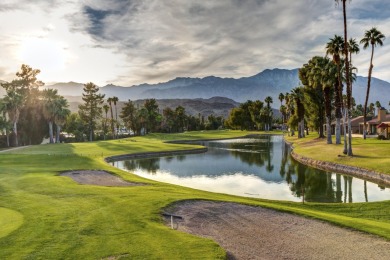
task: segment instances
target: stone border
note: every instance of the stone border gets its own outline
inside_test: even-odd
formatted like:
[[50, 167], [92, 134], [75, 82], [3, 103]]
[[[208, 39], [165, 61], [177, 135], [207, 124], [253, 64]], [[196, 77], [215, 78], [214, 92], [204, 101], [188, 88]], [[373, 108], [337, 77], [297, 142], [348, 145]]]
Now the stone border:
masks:
[[205, 148], [200, 148], [181, 150], [168, 151], [158, 152], [149, 152], [139, 153], [129, 154], [119, 155], [108, 157], [104, 159], [107, 163], [116, 161], [120, 160], [133, 159], [145, 158], [158, 157], [167, 156], [180, 155], [193, 154], [204, 153], [208, 151], [208, 147], [203, 147]]
[[[317, 160], [297, 154], [292, 150], [291, 153], [292, 158], [301, 163], [315, 168], [327, 171], [332, 171], [337, 173], [341, 173], [349, 175], [373, 182], [379, 185], [384, 185], [382, 186], [390, 187], [390, 175], [379, 172], [358, 167], [340, 164], [329, 162]], [[293, 145], [290, 143], [284, 140], [289, 146], [293, 149]]]

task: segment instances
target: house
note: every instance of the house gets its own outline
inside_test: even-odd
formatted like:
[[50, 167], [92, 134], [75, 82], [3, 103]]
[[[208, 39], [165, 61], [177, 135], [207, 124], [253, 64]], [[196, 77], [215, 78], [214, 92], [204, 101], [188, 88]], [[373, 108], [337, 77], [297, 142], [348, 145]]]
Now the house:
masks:
[[[363, 123], [364, 119], [364, 117], [362, 116], [357, 116], [359, 117], [352, 118], [351, 121], [351, 126], [352, 134], [358, 134], [363, 132], [360, 132], [360, 124]], [[331, 134], [333, 135], [335, 134], [336, 122], [337, 121], [333, 121], [331, 124]], [[344, 129], [343, 125], [344, 121], [343, 118], [339, 121], [341, 121], [341, 129], [340, 129], [342, 136], [344, 133]], [[324, 130], [326, 133], [326, 124]], [[347, 126], [347, 133], [348, 131], [348, 124]], [[363, 129], [362, 127], [361, 129]]]
[[[390, 114], [387, 114], [387, 110], [382, 107], [379, 107], [377, 111], [377, 116], [368, 121], [367, 122], [367, 132], [372, 135], [382, 135], [386, 138], [390, 137], [389, 133], [390, 131]], [[363, 123], [360, 123], [360, 133], [363, 133]]]

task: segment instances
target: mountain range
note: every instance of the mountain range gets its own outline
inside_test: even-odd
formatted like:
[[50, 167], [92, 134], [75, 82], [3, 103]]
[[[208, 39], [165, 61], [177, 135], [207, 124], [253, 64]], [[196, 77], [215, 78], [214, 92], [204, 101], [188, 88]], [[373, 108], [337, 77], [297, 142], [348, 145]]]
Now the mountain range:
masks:
[[[104, 94], [108, 97], [116, 96], [122, 101], [144, 99], [148, 98], [165, 99], [193, 99], [197, 98], [208, 99], [216, 96], [229, 98], [237, 102], [244, 102], [247, 100], [264, 100], [268, 95], [273, 98], [273, 107], [279, 108], [278, 94], [283, 93], [290, 92], [292, 88], [299, 86], [298, 69], [287, 70], [285, 69], [267, 69], [251, 77], [233, 78], [223, 78], [212, 76], [201, 78], [179, 77], [166, 82], [155, 84], [142, 84], [129, 87], [118, 86], [110, 84], [102, 87], [100, 92]], [[369, 103], [374, 103], [379, 100], [383, 106], [387, 106], [390, 99], [390, 83], [373, 77], [372, 79]], [[44, 87], [58, 89], [59, 94], [66, 96], [81, 96], [83, 91], [83, 84], [74, 82], [58, 83]], [[367, 77], [358, 76], [353, 85], [353, 95], [357, 104], [363, 104], [365, 99], [367, 81]]]

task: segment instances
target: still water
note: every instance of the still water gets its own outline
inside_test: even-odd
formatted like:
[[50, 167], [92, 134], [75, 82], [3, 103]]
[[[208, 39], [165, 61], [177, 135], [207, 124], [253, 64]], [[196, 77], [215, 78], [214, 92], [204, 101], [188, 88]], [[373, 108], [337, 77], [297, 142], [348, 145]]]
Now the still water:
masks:
[[197, 143], [208, 147], [208, 152], [200, 154], [194, 154], [143, 159], [133, 159], [113, 162], [114, 166], [146, 178], [198, 189], [242, 196], [280, 200], [302, 201], [303, 196], [305, 201], [322, 202], [357, 202], [390, 200], [390, 189], [357, 178], [315, 169], [301, 164], [291, 158], [289, 146], [284, 143], [282, 136], [260, 136], [255, 138], [242, 138], [238, 139], [201, 142]]

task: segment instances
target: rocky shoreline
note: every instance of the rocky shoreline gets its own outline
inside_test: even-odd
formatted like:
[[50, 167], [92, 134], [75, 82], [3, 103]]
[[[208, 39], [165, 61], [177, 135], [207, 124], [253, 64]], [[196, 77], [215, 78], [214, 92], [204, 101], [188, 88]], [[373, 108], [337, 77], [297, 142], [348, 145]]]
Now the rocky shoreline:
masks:
[[[356, 177], [373, 182], [379, 185], [390, 187], [390, 175], [375, 171], [366, 169], [359, 167], [340, 164], [329, 162], [317, 160], [295, 153], [294, 150], [292, 150], [291, 154], [292, 158], [301, 163], [308, 166], [327, 171], [332, 171], [337, 173], [341, 173]], [[285, 142], [290, 145], [292, 149], [293, 149], [293, 145], [289, 142], [284, 139]]]

